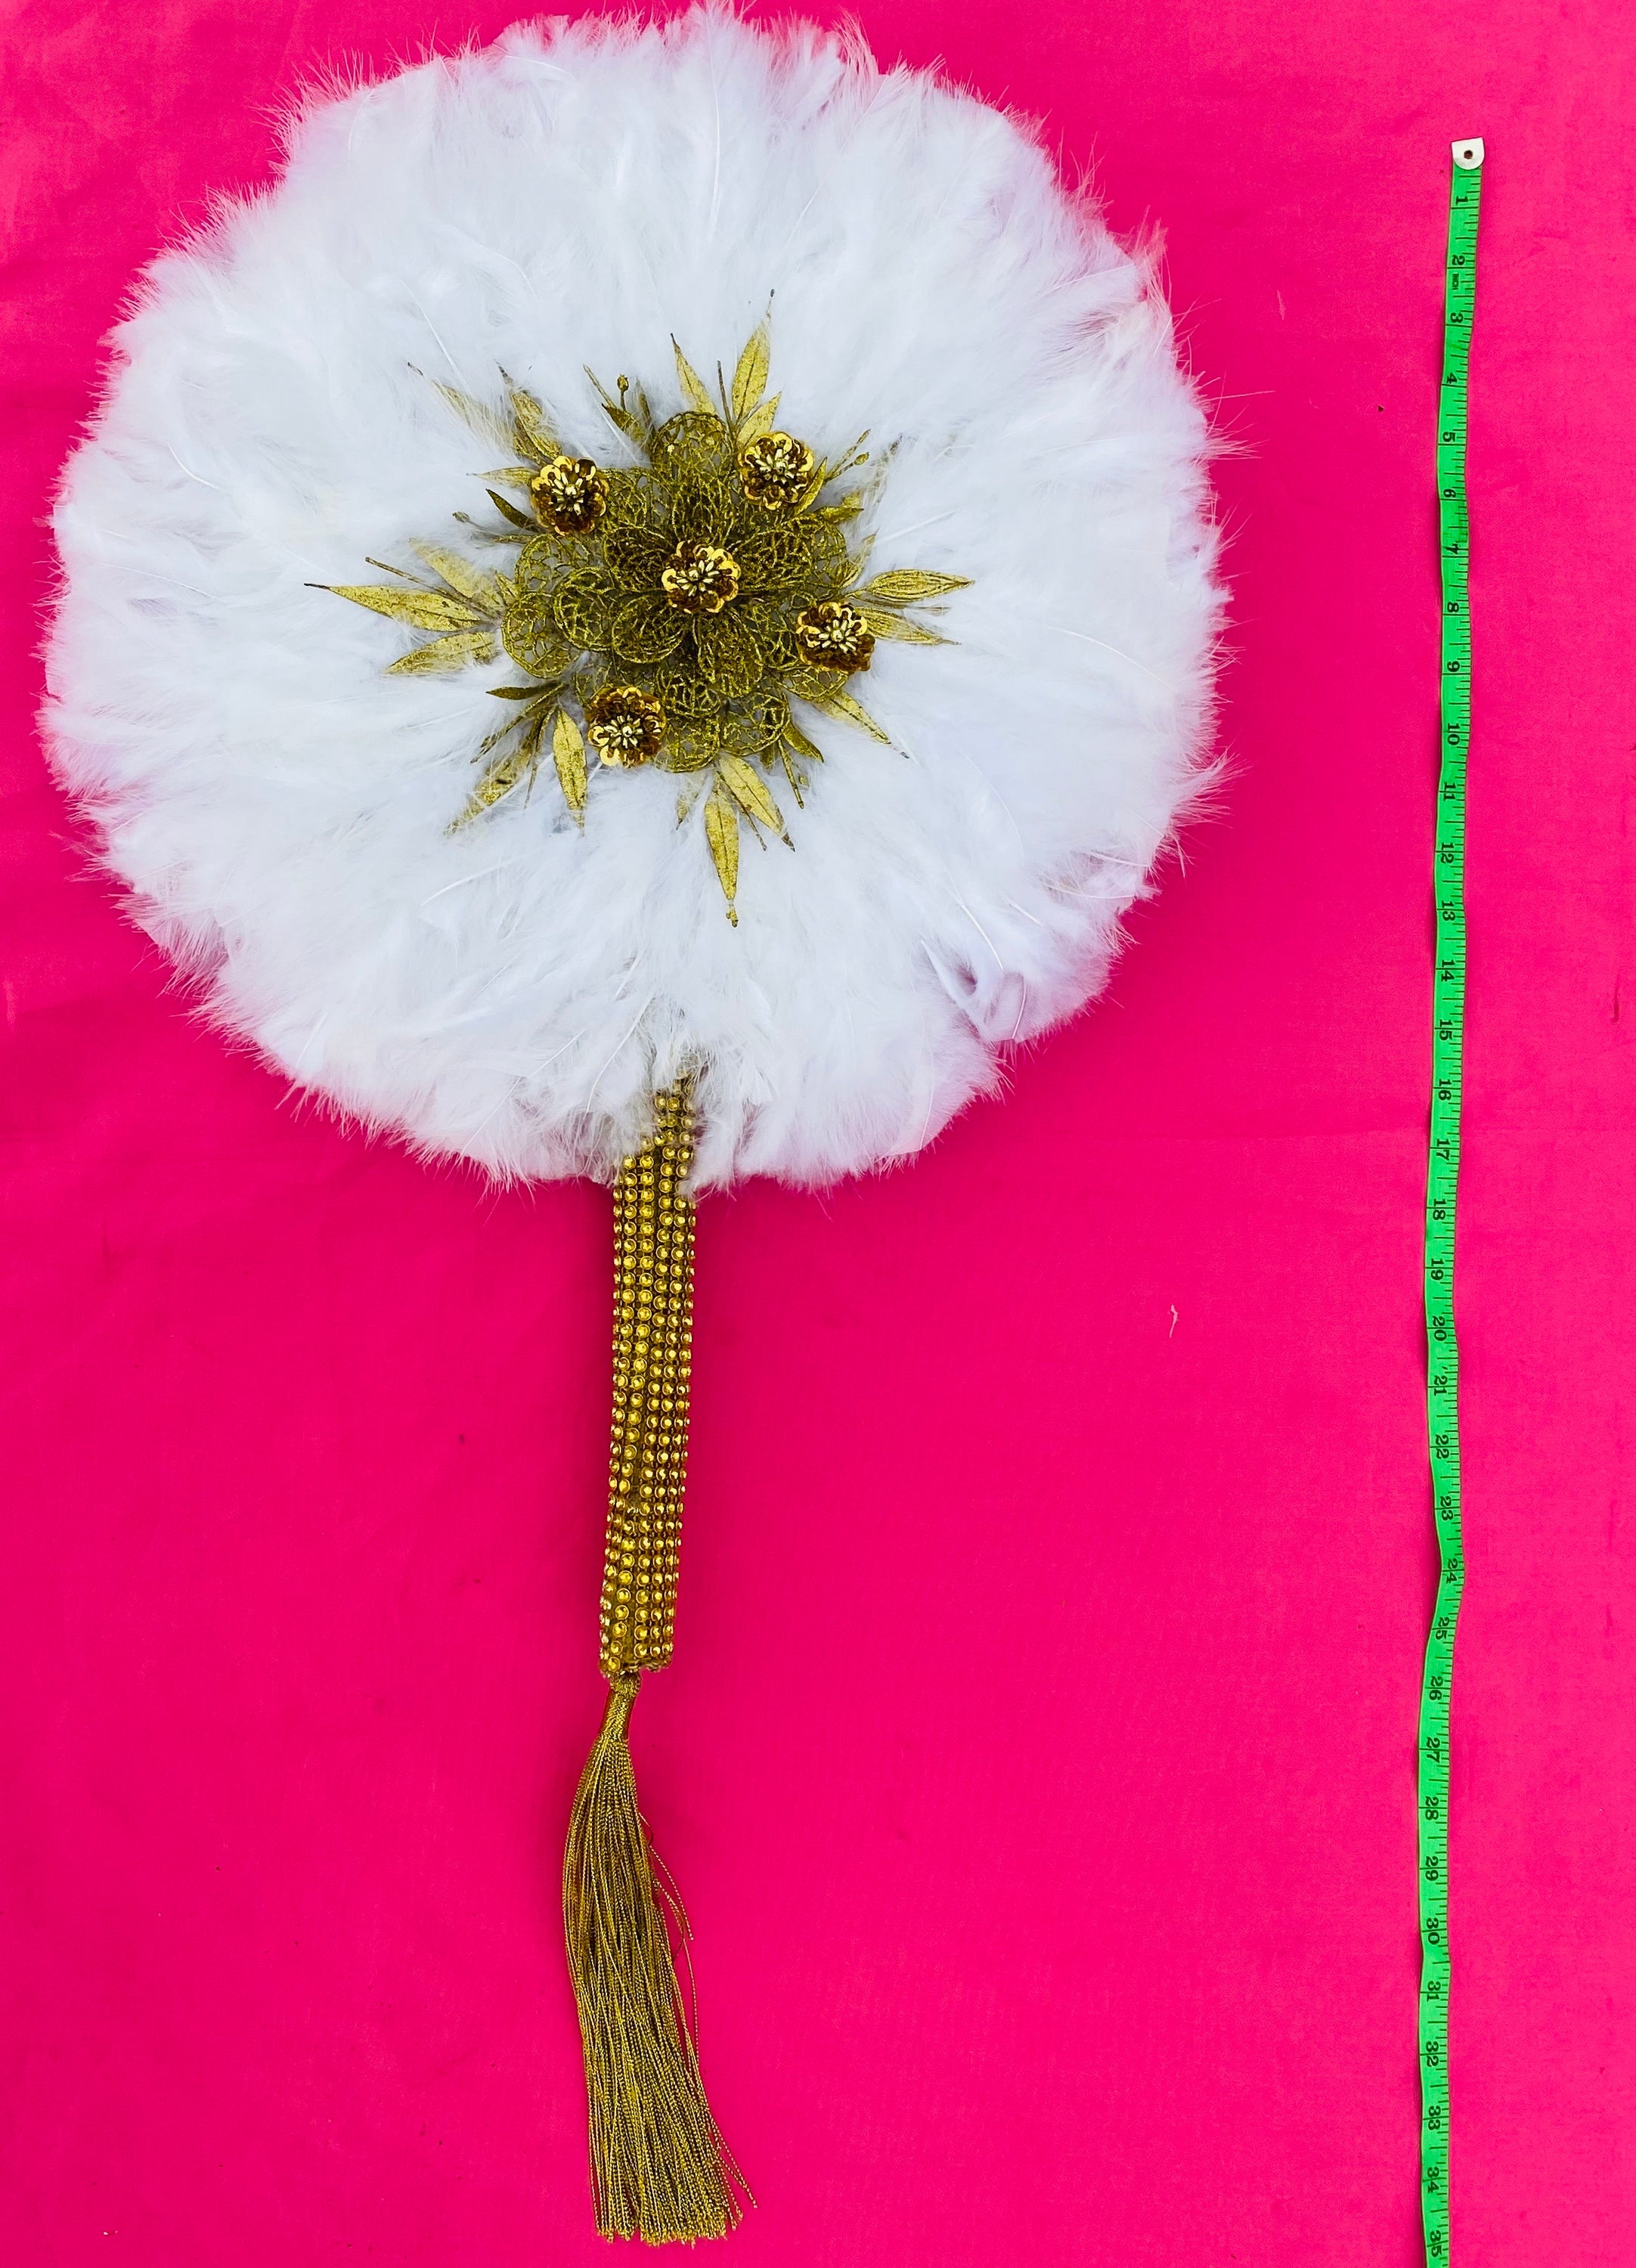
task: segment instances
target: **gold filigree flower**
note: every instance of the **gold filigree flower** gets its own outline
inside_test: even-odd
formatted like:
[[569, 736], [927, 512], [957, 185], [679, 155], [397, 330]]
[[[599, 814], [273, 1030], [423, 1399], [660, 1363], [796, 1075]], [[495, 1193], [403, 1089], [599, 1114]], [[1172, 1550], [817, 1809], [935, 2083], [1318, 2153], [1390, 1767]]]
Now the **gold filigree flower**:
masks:
[[738, 563], [728, 551], [718, 545], [696, 541], [680, 542], [660, 575], [660, 585], [669, 607], [683, 614], [717, 614], [739, 595], [741, 578]]
[[606, 687], [586, 703], [586, 733], [602, 764], [618, 769], [635, 768], [652, 759], [661, 746], [666, 726], [665, 712], [660, 703], [635, 686], [623, 684]]
[[[454, 825], [465, 825], [532, 783], [549, 751], [566, 807], [583, 825], [588, 799], [587, 746], [614, 771], [648, 765], [693, 777], [677, 808], [685, 820], [704, 795], [704, 835], [733, 919], [741, 824], [788, 837], [767, 776], [779, 767], [799, 804], [821, 752], [797, 721], [802, 705], [888, 740], [847, 687], [884, 637], [928, 646], [943, 641], [908, 611], [963, 586], [964, 578], [905, 569], [864, 578], [866, 547], [848, 541], [870, 491], [844, 479], [868, 461], [861, 448], [829, 460], [773, 423], [778, 397], [766, 397], [770, 350], [765, 325], [748, 342], [716, 401], [676, 347], [682, 408], [660, 421], [625, 378], [601, 403], [634, 461], [608, 468], [563, 447], [541, 402], [510, 386], [504, 413], [444, 385], [438, 390], [469, 424], [516, 460], [488, 477], [501, 526], [486, 528], [458, 514], [482, 541], [517, 547], [509, 571], [482, 567], [461, 553], [427, 543], [412, 547], [436, 579], [339, 587], [340, 594], [432, 636], [389, 666], [394, 673], [431, 672], [509, 656], [524, 680], [490, 688], [511, 712], [475, 753], [483, 768]], [[532, 512], [510, 501], [504, 489], [522, 490]]]
[[827, 600], [798, 615], [793, 626], [796, 646], [804, 659], [815, 666], [854, 673], [869, 668], [875, 641], [864, 615], [854, 607], [843, 601]]
[[560, 534], [576, 536], [588, 534], [605, 515], [608, 495], [608, 476], [591, 458], [558, 454], [529, 480], [528, 490], [541, 524]]
[[747, 497], [770, 513], [785, 513], [796, 510], [816, 470], [814, 454], [806, 444], [786, 432], [775, 429], [749, 442], [739, 453], [739, 475]]

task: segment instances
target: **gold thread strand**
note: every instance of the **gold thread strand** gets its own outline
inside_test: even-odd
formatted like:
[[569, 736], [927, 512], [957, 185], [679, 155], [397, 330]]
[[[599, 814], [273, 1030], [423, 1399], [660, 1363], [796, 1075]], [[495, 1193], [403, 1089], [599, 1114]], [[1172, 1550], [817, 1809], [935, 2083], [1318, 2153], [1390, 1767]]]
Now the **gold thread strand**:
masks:
[[641, 1678], [632, 1672], [612, 1679], [607, 1713], [576, 1793], [564, 1859], [564, 1899], [569, 1965], [580, 2017], [588, 2096], [592, 2175], [598, 2234], [660, 2242], [725, 2235], [743, 2216], [735, 2188], [744, 2189], [709, 2109], [673, 1952], [670, 1925], [686, 1940], [687, 1918], [654, 1857], [637, 1803], [628, 1742], [630, 1714]]

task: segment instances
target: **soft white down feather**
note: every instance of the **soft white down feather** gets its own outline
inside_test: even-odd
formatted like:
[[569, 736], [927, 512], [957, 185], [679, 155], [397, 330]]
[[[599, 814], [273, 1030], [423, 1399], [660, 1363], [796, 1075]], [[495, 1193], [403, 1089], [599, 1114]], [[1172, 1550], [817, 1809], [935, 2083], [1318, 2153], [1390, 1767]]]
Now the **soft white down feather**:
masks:
[[[140, 921], [203, 982], [213, 1013], [302, 1084], [363, 1120], [506, 1175], [607, 1174], [646, 1127], [646, 1095], [687, 1059], [702, 1061], [700, 1182], [762, 1173], [815, 1183], [912, 1153], [994, 1077], [999, 1052], [1069, 1014], [1101, 988], [1127, 909], [1198, 779], [1219, 593], [1203, 463], [1207, 434], [1148, 262], [1120, 247], [1016, 122], [925, 74], [879, 70], [861, 48], [803, 26], [772, 37], [711, 11], [657, 28], [604, 20], [513, 30], [490, 51], [433, 63], [305, 110], [281, 180], [154, 264], [124, 325], [108, 401], [67, 473], [55, 521], [66, 579], [51, 643], [48, 735], [63, 774], [91, 806]], [[728, 366], [770, 299], [779, 423], [833, 453], [863, 431], [894, 453], [872, 517], [873, 569], [912, 564], [971, 578], [947, 604], [944, 647], [881, 646], [864, 688], [895, 749], [837, 722], [805, 718], [826, 758], [784, 844], [744, 843], [737, 929], [725, 919], [696, 810], [678, 828], [674, 778], [653, 771], [594, 776], [583, 832], [546, 785], [451, 836], [508, 664], [437, 678], [385, 676], [404, 631], [309, 585], [362, 580], [365, 557], [409, 563], [410, 539], [451, 540], [456, 510], [481, 509], [494, 451], [446, 411], [429, 379], [497, 399], [500, 367], [545, 400], [575, 446], [607, 447], [586, 369], [629, 373], [674, 407], [673, 333], [701, 370]]]

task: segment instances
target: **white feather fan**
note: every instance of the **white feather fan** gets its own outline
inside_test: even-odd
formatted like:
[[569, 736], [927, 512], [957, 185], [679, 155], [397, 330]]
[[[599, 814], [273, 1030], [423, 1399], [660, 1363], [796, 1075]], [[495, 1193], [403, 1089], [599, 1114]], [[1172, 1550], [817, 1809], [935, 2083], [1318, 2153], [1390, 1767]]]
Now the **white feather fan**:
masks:
[[[304, 112], [283, 178], [150, 270], [97, 428], [70, 467], [55, 521], [67, 580], [51, 645], [49, 732], [62, 772], [92, 806], [143, 923], [204, 982], [214, 1013], [298, 1080], [365, 1120], [508, 1175], [609, 1174], [645, 1131], [653, 1087], [696, 1064], [700, 1184], [763, 1172], [814, 1183], [913, 1152], [993, 1076], [997, 1051], [1067, 1015], [1100, 988], [1128, 907], [1196, 780], [1219, 599], [1202, 467], [1205, 430], [1148, 261], [1119, 247], [1020, 126], [966, 95], [806, 28], [770, 38], [710, 11], [657, 29], [606, 21], [514, 31], [490, 51], [431, 63]], [[506, 662], [447, 677], [387, 675], [404, 632], [313, 585], [356, 583], [364, 557], [400, 563], [483, 503], [494, 450], [451, 415], [431, 380], [492, 398], [503, 371], [547, 405], [568, 447], [593, 451], [608, 431], [586, 365], [673, 400], [672, 334], [703, 371], [732, 360], [770, 306], [780, 422], [835, 459], [865, 430], [882, 470], [862, 524], [873, 563], [967, 578], [938, 622], [948, 644], [878, 648], [866, 686], [890, 748], [831, 716], [811, 721], [824, 761], [782, 842], [745, 843], [736, 929], [724, 918], [697, 806], [679, 826], [674, 781], [659, 771], [593, 771], [582, 828], [549, 778], [453, 834]]]

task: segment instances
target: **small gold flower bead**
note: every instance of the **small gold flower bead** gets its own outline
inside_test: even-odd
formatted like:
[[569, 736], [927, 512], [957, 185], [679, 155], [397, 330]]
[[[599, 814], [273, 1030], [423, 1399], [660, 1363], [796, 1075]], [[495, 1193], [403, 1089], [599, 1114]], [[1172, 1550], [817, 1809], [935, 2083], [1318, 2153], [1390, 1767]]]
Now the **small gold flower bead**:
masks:
[[557, 455], [530, 481], [529, 490], [540, 522], [561, 534], [581, 535], [590, 533], [607, 511], [608, 490], [608, 475], [590, 459]]
[[716, 614], [738, 595], [741, 578], [739, 566], [729, 552], [719, 547], [696, 541], [680, 543], [660, 576], [660, 583], [670, 607], [684, 614]]
[[[602, 764], [617, 768], [634, 768], [652, 759], [662, 743], [666, 720], [662, 704], [634, 686], [617, 685], [606, 688], [586, 705], [586, 733]], [[645, 1336], [638, 1327], [637, 1339]]]
[[810, 664], [849, 673], [868, 668], [875, 641], [859, 611], [845, 602], [825, 601], [798, 615], [794, 626], [795, 643], [802, 659]]
[[816, 466], [814, 453], [807, 445], [786, 432], [773, 431], [748, 444], [739, 457], [741, 482], [748, 497], [772, 514], [792, 510], [809, 482]]

